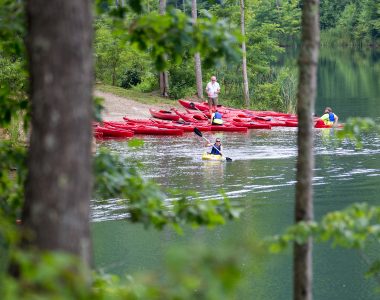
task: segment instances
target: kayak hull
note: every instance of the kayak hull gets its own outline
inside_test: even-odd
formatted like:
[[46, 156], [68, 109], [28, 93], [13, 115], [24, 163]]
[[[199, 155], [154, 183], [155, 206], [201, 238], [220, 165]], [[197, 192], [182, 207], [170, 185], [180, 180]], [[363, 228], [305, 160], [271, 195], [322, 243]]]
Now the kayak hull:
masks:
[[220, 161], [225, 161], [226, 159], [226, 158], [220, 155], [216, 155], [207, 153], [203, 153], [202, 156], [202, 160]]
[[163, 110], [159, 110], [149, 109], [151, 115], [156, 118], [164, 120], [178, 121], [180, 118], [179, 116], [175, 114], [171, 111]]
[[125, 138], [128, 137], [132, 137], [134, 134], [134, 132], [130, 130], [119, 128], [111, 128], [107, 127], [97, 126], [95, 129], [94, 135], [99, 137], [121, 137]]

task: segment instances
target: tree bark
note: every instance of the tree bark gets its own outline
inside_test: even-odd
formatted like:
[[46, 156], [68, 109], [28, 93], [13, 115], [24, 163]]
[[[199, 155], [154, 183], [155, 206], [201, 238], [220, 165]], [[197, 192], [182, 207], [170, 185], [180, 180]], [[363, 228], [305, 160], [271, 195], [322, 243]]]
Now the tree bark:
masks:
[[[203, 86], [202, 77], [201, 60], [200, 53], [195, 53], [194, 57], [195, 63], [195, 73], [197, 90], [197, 94], [198, 98], [203, 99]], [[192, 0], [192, 16], [194, 23], [195, 24], [197, 20], [197, 2], [196, 0]]]
[[[160, 77], [159, 75], [160, 81], [160, 95], [163, 97], [168, 97], [169, 95], [169, 85], [168, 72], [166, 71], [162, 72], [160, 72]], [[164, 15], [166, 12], [166, 0], [160, 0], [159, 3], [159, 11], [161, 15]]]
[[89, 223], [89, 203], [91, 195], [91, 153], [92, 83], [93, 74], [92, 63], [92, 2], [88, 0], [28, 0], [27, 5], [28, 28], [27, 49], [29, 60], [30, 82], [30, 97], [32, 108], [32, 128], [28, 160], [28, 174], [25, 190], [25, 200], [22, 217], [24, 233], [22, 244], [24, 248], [33, 247], [42, 250], [59, 250], [80, 256], [84, 262], [89, 264], [91, 259], [91, 250]]
[[[301, 46], [298, 64], [299, 64], [299, 82], [297, 98], [298, 102], [297, 110], [299, 126], [298, 131], [298, 153], [296, 182], [295, 222], [305, 221], [309, 221], [313, 220], [313, 189], [312, 185], [314, 164], [313, 146], [314, 138], [312, 113], [315, 101], [317, 85], [317, 68], [319, 49], [320, 36], [319, 27], [319, 0], [304, 0], [302, 11], [302, 23]], [[304, 244], [294, 243], [294, 248], [293, 259], [294, 265], [293, 269], [294, 281], [294, 300], [312, 300], [312, 240], [311, 238]]]
[[249, 90], [248, 80], [247, 69], [246, 54], [245, 33], [245, 5], [244, 0], [240, 0], [241, 21], [241, 33], [243, 37], [242, 48], [242, 55], [243, 53], [242, 61], [242, 65], [243, 85], [243, 94], [245, 102], [247, 109], [250, 105]]

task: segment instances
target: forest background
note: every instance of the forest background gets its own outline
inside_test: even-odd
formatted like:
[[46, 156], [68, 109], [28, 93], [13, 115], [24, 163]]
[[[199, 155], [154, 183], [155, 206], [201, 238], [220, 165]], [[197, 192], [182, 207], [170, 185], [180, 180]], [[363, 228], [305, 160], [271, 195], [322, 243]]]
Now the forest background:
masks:
[[[252, 108], [295, 112], [297, 77], [296, 64], [288, 61], [288, 65], [278, 64], [288, 49], [296, 49], [300, 38], [300, 19], [301, 1], [297, 0], [282, 1], [256, 0], [247, 0], [245, 4], [245, 36], [248, 80]], [[98, 83], [136, 90], [144, 93], [157, 92], [161, 86], [156, 62], [152, 57], [152, 49], [147, 45], [143, 46], [134, 42], [129, 29], [138, 15], [133, 10], [126, 10], [118, 13], [124, 16], [122, 21], [114, 14], [96, 14], [94, 22], [95, 36], [94, 47], [96, 79]], [[375, 0], [325, 0], [320, 3], [321, 47], [331, 46], [375, 48], [379, 47], [380, 33], [380, 4]], [[2, 51], [0, 58], [0, 79], [8, 85], [11, 91], [19, 91], [25, 88], [24, 66], [26, 62], [17, 43], [7, 41], [12, 34], [22, 38], [24, 31], [22, 21], [5, 15], [2, 20], [11, 22], [2, 28], [3, 46], [13, 44], [18, 46], [10, 51]], [[205, 62], [202, 67], [203, 89], [211, 76], [215, 73], [222, 88], [221, 97], [225, 105], [244, 106], [243, 93], [242, 63], [237, 60], [219, 60], [215, 66]], [[178, 57], [168, 59], [169, 89], [169, 97], [174, 100], [196, 95], [196, 79], [194, 67], [194, 58], [189, 51]], [[224, 28], [239, 35], [240, 17], [240, 2], [227, 0], [222, 2], [198, 1], [197, 10], [199, 19], [212, 18], [220, 21]], [[191, 1], [167, 1], [167, 10], [176, 9], [191, 17]], [[138, 16], [159, 12], [159, 2], [146, 0], [141, 3], [144, 9]], [[7, 11], [20, 16], [19, 8], [14, 8]]]
[[[252, 108], [295, 112], [297, 80], [296, 57], [293, 50], [293, 61], [289, 60], [287, 65], [279, 64], [286, 52], [296, 49], [300, 39], [300, 18], [301, 6], [298, 0], [283, 1], [249, 0], [245, 2], [245, 34], [247, 69]], [[118, 30], [113, 20], [103, 15], [96, 18], [95, 25], [96, 35], [95, 44], [96, 66], [96, 79], [102, 83], [145, 92], [157, 91], [160, 86], [158, 74], [148, 51], [141, 52], [135, 47], [129, 47], [129, 32]], [[378, 47], [380, 39], [379, 3], [374, 0], [359, 1], [353, 0], [324, 0], [320, 6], [321, 34], [321, 46], [360, 47]], [[242, 62], [235, 60], [224, 60], [215, 65], [202, 65], [203, 89], [211, 76], [215, 73], [222, 88], [221, 97], [224, 105], [243, 106], [243, 87]], [[169, 60], [169, 96], [173, 99], [196, 96], [196, 76], [194, 66], [194, 57], [186, 51], [179, 61]], [[240, 1], [225, 0], [220, 2], [198, 1], [198, 18], [215, 18], [223, 21], [231, 32], [240, 33]], [[178, 9], [191, 17], [191, 1], [167, 1], [167, 9]], [[158, 11], [158, 1], [145, 1], [146, 12]], [[127, 14], [125, 21], [128, 25], [134, 20], [135, 15]]]

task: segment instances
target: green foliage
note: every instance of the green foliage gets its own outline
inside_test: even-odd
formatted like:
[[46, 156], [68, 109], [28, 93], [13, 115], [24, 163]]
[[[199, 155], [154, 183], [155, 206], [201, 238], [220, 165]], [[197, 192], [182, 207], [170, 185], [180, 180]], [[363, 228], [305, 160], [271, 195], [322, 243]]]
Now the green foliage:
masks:
[[353, 1], [351, 0], [323, 0], [325, 1], [321, 1], [320, 10], [320, 18], [321, 28], [323, 29], [327, 29], [335, 27], [346, 5]]
[[[277, 71], [272, 65], [278, 60], [279, 54], [283, 52], [282, 44], [294, 43], [297, 39], [300, 25], [300, 11], [297, 1], [279, 1], [256, 0], [252, 1], [246, 1], [246, 6], [245, 10], [246, 14], [246, 35], [247, 61], [250, 95], [253, 109], [266, 109], [287, 110], [291, 109], [290, 98], [294, 94], [292, 86], [290, 91], [290, 82], [285, 82], [284, 70]], [[218, 67], [217, 71], [205, 69], [208, 76], [217, 72], [218, 81], [222, 83], [221, 87], [222, 91], [220, 97], [225, 105], [243, 106], [242, 85], [242, 76], [241, 63], [228, 62], [228, 64]], [[220, 5], [216, 5], [209, 9], [215, 15], [220, 18], [227, 18], [229, 22], [235, 26], [240, 26], [240, 9], [236, 1], [227, 1]], [[283, 90], [281, 84], [288, 84], [285, 91]]]
[[300, 26], [301, 12], [298, 0], [284, 1], [256, 0], [252, 0], [253, 27], [256, 28], [262, 25], [267, 26], [274, 26], [278, 29], [273, 28], [269, 35], [284, 44], [293, 40], [297, 41], [300, 30]]
[[23, 39], [25, 36], [25, 23], [24, 2], [20, 1], [6, 0], [0, 0], [0, 43], [0, 54], [6, 53], [10, 55], [14, 58], [20, 57], [25, 55], [25, 49]]
[[102, 119], [101, 114], [104, 108], [103, 103], [103, 98], [97, 97], [93, 97], [93, 112], [94, 120], [99, 122], [103, 120]]
[[324, 41], [326, 36], [329, 43], [334, 45], [338, 44], [354, 46], [370, 45], [371, 46], [378, 44], [380, 37], [380, 3], [376, 0], [327, 0], [322, 2], [321, 7], [321, 28], [326, 29], [327, 34], [322, 35]]
[[114, 155], [109, 154], [107, 151], [102, 149], [95, 159], [94, 164], [96, 178], [95, 179], [96, 196], [99, 198], [118, 198], [117, 202], [120, 207], [119, 212], [122, 211], [129, 215], [129, 220], [133, 222], [142, 222], [146, 227], [151, 226], [161, 229], [166, 225], [171, 225], [179, 232], [181, 232], [181, 226], [185, 224], [211, 226], [219, 225], [225, 223], [225, 218], [233, 219], [239, 216], [240, 209], [232, 206], [227, 197], [221, 201], [216, 200], [204, 201], [195, 198], [196, 194], [183, 195], [183, 192], [172, 192], [177, 199], [169, 202], [166, 195], [151, 181], [144, 180], [139, 174], [136, 168], [126, 166], [127, 162]]
[[[142, 13], [143, 11], [143, 1], [139, 0], [118, 1], [112, 0], [96, 0], [95, 3], [96, 10], [98, 14], [104, 14], [106, 13], [112, 16], [120, 18], [124, 17], [126, 13], [130, 10], [134, 11], [136, 13]], [[128, 6], [123, 6], [122, 3], [126, 3]], [[119, 3], [119, 5], [115, 4]]]
[[325, 215], [319, 223], [315, 222], [300, 222], [288, 228], [284, 234], [278, 236], [274, 236], [270, 241], [270, 248], [274, 253], [285, 249], [290, 243], [295, 242], [299, 244], [305, 243], [309, 237], [314, 237], [316, 241], [325, 242], [329, 241], [334, 246], [340, 246], [346, 248], [352, 248], [363, 249], [367, 241], [375, 239], [380, 242], [380, 226], [378, 225], [380, 220], [380, 207], [371, 207], [364, 203], [357, 203], [341, 211], [331, 212]]
[[298, 76], [297, 69], [293, 68], [283, 67], [278, 70], [277, 82], [281, 89], [280, 93], [282, 101], [283, 110], [289, 113], [296, 113], [297, 96], [298, 80]]
[[7, 93], [24, 92], [26, 87], [26, 79], [27, 75], [25, 71], [25, 65], [24, 67], [25, 62], [20, 58], [14, 58], [9, 57], [0, 55], [0, 72], [1, 84], [0, 86], [4, 89], [8, 89]]
[[[29, 103], [24, 97], [20, 98], [14, 98], [14, 93], [9, 90], [7, 86], [0, 87], [0, 127], [5, 127], [11, 123], [12, 117], [29, 108]], [[29, 114], [24, 113], [25, 117], [25, 125], [29, 119]]]
[[94, 292], [90, 288], [88, 281], [89, 277], [85, 268], [77, 258], [61, 253], [45, 253], [39, 254], [31, 252], [25, 252], [15, 251], [12, 257], [13, 261], [18, 263], [19, 269], [19, 278], [9, 276], [5, 276], [2, 281], [1, 290], [2, 299], [12, 300], [18, 299], [93, 299]]
[[355, 142], [357, 147], [361, 148], [362, 144], [362, 138], [364, 134], [380, 133], [380, 125], [376, 124], [372, 119], [368, 118], [349, 118], [346, 122], [343, 129], [337, 132], [337, 137], [341, 140], [345, 139], [349, 139]]
[[22, 146], [18, 146], [7, 141], [1, 141], [0, 144], [0, 212], [14, 221], [20, 213], [21, 202], [23, 198], [23, 193], [24, 191], [23, 187], [26, 177], [26, 149]]
[[258, 262], [254, 266], [252, 258], [259, 250], [254, 242], [244, 242], [240, 240], [223, 247], [209, 247], [196, 244], [188, 248], [173, 248], [167, 253], [164, 266], [165, 272], [146, 272], [132, 276], [127, 274], [124, 278], [113, 275], [91, 272], [76, 258], [62, 253], [40, 253], [15, 251], [12, 256], [13, 261], [20, 265], [18, 278], [7, 275], [3, 276], [0, 288], [0, 292], [3, 300], [28, 299], [57, 299], [61, 300], [76, 299], [106, 300], [139, 299], [178, 299], [186, 300], [197, 299], [210, 300], [235, 299], [237, 295], [237, 288], [244, 283], [245, 276], [256, 269]]
[[[9, 125], [14, 115], [18, 115], [20, 111], [25, 110], [28, 105], [25, 94], [27, 86], [27, 77], [26, 68], [25, 49], [23, 41], [25, 37], [24, 10], [23, 3], [9, 0], [0, 0], [0, 89], [0, 128]], [[28, 120], [28, 114], [24, 114], [26, 124]]]
[[123, 88], [130, 88], [139, 84], [140, 82], [141, 84], [141, 79], [140, 75], [136, 69], [128, 69], [130, 70], [126, 70], [122, 76], [121, 81], [121, 85], [119, 85]]
[[157, 75], [147, 71], [141, 79], [141, 82], [137, 84], [137, 85], [133, 87], [134, 90], [146, 93], [149, 92], [153, 91], [158, 88], [158, 79]]
[[[346, 248], [351, 248], [364, 250], [366, 245], [370, 242], [380, 243], [380, 207], [374, 206], [370, 206], [366, 203], [357, 203], [341, 211], [330, 212], [324, 216], [320, 222], [300, 222], [288, 228], [284, 234], [273, 237], [267, 241], [269, 246], [270, 251], [275, 252], [283, 251], [287, 247], [294, 242], [301, 244], [305, 243], [310, 237], [314, 237], [317, 242], [331, 242], [334, 247], [338, 246]], [[373, 275], [379, 271], [379, 262], [375, 261], [368, 272], [368, 274]]]
[[194, 60], [192, 57], [186, 56], [186, 62], [184, 62], [180, 65], [172, 66], [169, 70], [171, 86], [170, 87], [170, 94], [174, 99], [178, 99], [194, 95], [196, 92], [195, 86], [196, 86], [195, 76], [194, 69]]
[[259, 108], [266, 109], [271, 109], [279, 110], [283, 109], [281, 104], [280, 89], [279, 85], [275, 84], [268, 83], [264, 83], [262, 84], [256, 85], [256, 92], [255, 90], [256, 97], [255, 95], [256, 104]]
[[96, 63], [95, 68], [96, 76], [97, 80], [109, 84], [126, 87], [130, 87], [139, 83], [149, 71], [152, 67], [147, 55], [138, 51], [129, 44], [127, 42], [128, 35], [120, 29], [121, 25], [111, 19], [107, 19], [106, 17], [97, 17], [95, 24], [95, 42], [94, 47]]
[[238, 40], [236, 35], [230, 34], [228, 29], [228, 24], [223, 20], [219, 20], [215, 18], [205, 19], [199, 19], [195, 25], [186, 15], [174, 9], [170, 9], [164, 16], [157, 13], [152, 13], [144, 15], [137, 19], [132, 25], [130, 29], [130, 39], [132, 43], [138, 45], [139, 49], [145, 51], [149, 49], [150, 54], [153, 59], [158, 70], [163, 70], [167, 68], [170, 62], [177, 64], [181, 63], [183, 53], [188, 51], [191, 55], [197, 52], [201, 52], [203, 59], [203, 63], [207, 66], [214, 64], [223, 57], [228, 61], [236, 61], [239, 56]]

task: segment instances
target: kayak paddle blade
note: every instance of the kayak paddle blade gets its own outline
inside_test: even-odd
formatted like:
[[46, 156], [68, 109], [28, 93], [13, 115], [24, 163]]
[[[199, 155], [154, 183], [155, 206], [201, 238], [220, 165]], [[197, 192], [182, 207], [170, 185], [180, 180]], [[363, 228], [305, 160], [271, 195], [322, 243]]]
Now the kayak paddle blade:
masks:
[[226, 157], [226, 161], [232, 161], [232, 159], [228, 157]]
[[202, 137], [202, 133], [198, 128], [194, 127], [194, 133], [199, 136]]

